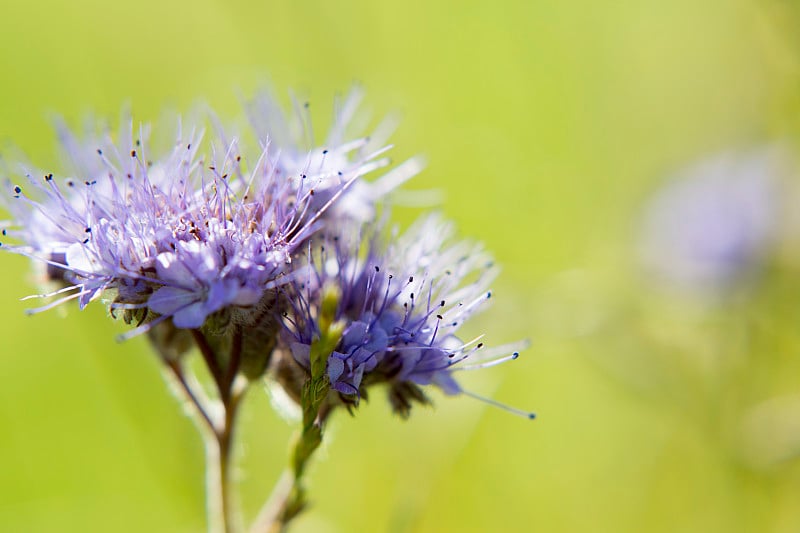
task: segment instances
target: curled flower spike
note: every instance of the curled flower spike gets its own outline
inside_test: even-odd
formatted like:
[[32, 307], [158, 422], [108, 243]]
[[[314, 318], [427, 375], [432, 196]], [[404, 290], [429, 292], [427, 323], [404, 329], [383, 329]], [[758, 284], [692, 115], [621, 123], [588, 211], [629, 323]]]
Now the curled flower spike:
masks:
[[428, 403], [420, 386], [435, 385], [448, 394], [463, 392], [453, 375], [455, 371], [488, 367], [517, 357], [523, 343], [488, 349], [479, 338], [466, 342], [456, 335], [459, 327], [491, 299], [490, 283], [497, 274], [490, 257], [478, 246], [464, 242], [451, 243], [452, 226], [432, 215], [418, 223], [384, 248], [373, 237], [361, 258], [357, 245], [337, 236], [323, 235], [322, 244], [309, 246], [310, 274], [305, 277], [299, 277], [285, 287], [290, 311], [284, 315], [284, 340], [295, 363], [306, 369], [310, 368], [309, 353], [320, 332], [317, 320], [322, 293], [327, 286], [336, 287], [340, 293], [335, 319], [343, 324], [342, 337], [327, 360], [327, 376], [331, 387], [347, 405], [356, 403], [373, 383], [388, 383], [390, 400], [396, 412], [407, 417], [413, 402]]

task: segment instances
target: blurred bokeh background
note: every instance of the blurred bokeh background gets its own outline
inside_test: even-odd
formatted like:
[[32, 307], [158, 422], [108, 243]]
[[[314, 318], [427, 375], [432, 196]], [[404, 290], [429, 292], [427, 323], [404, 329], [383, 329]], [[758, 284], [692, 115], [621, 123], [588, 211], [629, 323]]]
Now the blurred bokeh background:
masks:
[[[799, 531], [800, 518], [800, 267], [795, 210], [796, 139], [800, 129], [800, 6], [788, 0], [542, 1], [431, 3], [217, 1], [68, 2], [3, 0], [0, 26], [0, 141], [16, 145], [42, 166], [57, 165], [51, 117], [58, 113], [75, 125], [89, 113], [116, 118], [128, 102], [137, 121], [156, 121], [164, 108], [182, 111], [207, 101], [223, 116], [241, 115], [240, 96], [267, 85], [287, 103], [290, 88], [309, 101], [319, 135], [329, 121], [334, 96], [361, 82], [373, 123], [390, 112], [401, 117], [393, 156], [427, 155], [429, 167], [406, 188], [442, 190], [442, 210], [458, 222], [462, 234], [482, 239], [503, 266], [493, 307], [470, 326], [496, 344], [528, 336], [534, 342], [518, 361], [468, 376], [468, 388], [540, 414], [532, 423], [469, 399], [436, 397], [437, 409], [418, 409], [407, 423], [393, 416], [378, 394], [353, 417], [337, 416], [311, 478], [312, 509], [296, 522], [296, 531], [725, 531]], [[203, 450], [196, 431], [167, 390], [144, 339], [115, 344], [117, 330], [101, 305], [27, 317], [19, 298], [35, 291], [27, 260], [7, 253], [2, 258], [0, 347], [0, 531], [192, 532], [204, 529]], [[293, 427], [274, 413], [266, 394], [255, 390], [244, 409], [239, 451], [240, 496], [247, 518], [254, 515], [284, 466]], [[410, 221], [419, 210], [398, 207], [397, 220]]]

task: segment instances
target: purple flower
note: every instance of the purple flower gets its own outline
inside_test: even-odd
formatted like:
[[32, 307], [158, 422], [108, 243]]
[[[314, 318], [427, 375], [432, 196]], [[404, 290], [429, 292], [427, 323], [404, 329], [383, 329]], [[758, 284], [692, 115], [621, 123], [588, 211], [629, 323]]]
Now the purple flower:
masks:
[[[300, 163], [302, 148], [290, 145], [278, 150], [271, 140], [273, 133], [255, 128], [261, 145], [255, 150], [242, 149], [238, 140], [223, 134], [204, 142], [202, 133], [179, 133], [172, 148], [162, 152], [152, 149], [145, 128], [136, 135], [129, 122], [113, 142], [111, 133], [82, 142], [61, 126], [60, 139], [74, 170], [71, 175], [59, 176], [49, 172], [24, 170], [24, 182], [7, 184], [11, 192], [8, 206], [14, 218], [3, 232], [20, 242], [5, 248], [47, 264], [49, 277], [59, 282], [58, 299], [40, 310], [77, 298], [81, 308], [104, 293], [113, 295], [112, 309], [135, 313], [142, 325], [130, 334], [134, 335], [170, 317], [177, 328], [200, 328], [212, 314], [226, 309], [235, 316], [257, 308], [262, 300], [274, 301], [275, 289], [294, 278], [293, 256], [301, 245], [336, 215], [332, 213], [338, 203], [357, 202], [371, 206], [380, 199], [379, 188], [363, 185], [370, 193], [357, 199], [352, 198], [364, 174], [386, 164], [376, 152], [353, 151], [353, 143], [341, 140], [339, 133], [323, 151], [331, 162], [316, 164], [317, 148], [306, 150], [305, 163]], [[269, 120], [254, 113], [254, 122]]]
[[667, 280], [690, 287], [722, 287], [758, 265], [776, 239], [781, 221], [781, 182], [782, 165], [786, 162], [785, 154], [777, 147], [755, 151], [721, 154], [703, 161], [690, 168], [677, 180], [668, 184], [649, 202], [643, 223], [641, 252], [646, 266]]
[[[316, 192], [312, 205], [312, 212], [328, 204], [342, 186], [356, 176], [361, 176], [386, 166], [391, 162], [384, 155], [391, 146], [386, 143], [393, 128], [391, 121], [385, 120], [371, 135], [365, 135], [353, 124], [364, 91], [356, 86], [342, 101], [336, 103], [333, 123], [323, 143], [317, 147], [313, 143], [313, 132], [308, 114], [308, 104], [300, 105], [294, 101], [295, 113], [287, 118], [280, 106], [266, 93], [259, 94], [247, 104], [249, 120], [259, 138], [269, 138], [270, 142], [266, 147], [266, 155], [274, 164], [276, 174], [287, 177], [298, 185], [303, 182]], [[421, 158], [414, 157], [398, 165], [374, 181], [356, 180], [344, 196], [327, 209], [326, 218], [335, 219], [338, 224], [352, 221], [352, 229], [374, 220], [376, 204], [422, 169]]]
[[490, 366], [517, 357], [516, 347], [508, 346], [488, 350], [478, 338], [465, 342], [457, 335], [457, 330], [471, 315], [482, 308], [492, 296], [488, 288], [496, 273], [490, 257], [477, 245], [452, 240], [452, 226], [434, 215], [417, 223], [403, 235], [382, 246], [377, 236], [370, 238], [362, 257], [357, 242], [326, 233], [309, 254], [310, 273], [287, 286], [290, 311], [284, 317], [284, 340], [297, 364], [308, 370], [311, 344], [320, 334], [317, 322], [322, 289], [328, 285], [337, 287], [340, 293], [335, 318], [345, 324], [342, 337], [327, 362], [328, 378], [332, 389], [338, 392], [346, 403], [355, 402], [372, 383], [390, 383], [390, 398], [396, 411], [406, 417], [413, 401], [428, 401], [418, 386], [435, 385], [448, 394], [463, 392], [453, 376], [454, 371]]

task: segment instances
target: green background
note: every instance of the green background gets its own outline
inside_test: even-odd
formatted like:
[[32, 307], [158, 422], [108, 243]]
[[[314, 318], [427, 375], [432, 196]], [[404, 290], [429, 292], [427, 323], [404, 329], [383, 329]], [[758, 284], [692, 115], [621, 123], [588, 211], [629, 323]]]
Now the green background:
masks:
[[[296, 522], [296, 531], [796, 531], [800, 529], [800, 346], [797, 272], [789, 263], [777, 261], [757, 281], [708, 305], [650, 285], [637, 268], [633, 244], [643, 201], [669, 173], [710, 153], [795, 137], [800, 85], [799, 7], [790, 1], [706, 0], [644, 1], [380, 2], [42, 1], [3, 0], [0, 12], [0, 141], [12, 142], [43, 166], [55, 164], [52, 113], [76, 124], [88, 113], [116, 117], [127, 102], [138, 120], [155, 121], [165, 107], [186, 110], [199, 101], [209, 102], [223, 117], [240, 115], [239, 95], [268, 84], [286, 101], [289, 87], [310, 101], [319, 133], [328, 122], [334, 96], [360, 81], [374, 118], [395, 111], [401, 118], [393, 156], [427, 155], [429, 167], [407, 187], [444, 191], [443, 210], [465, 234], [484, 241], [503, 266], [492, 308], [470, 326], [496, 344], [527, 337], [534, 342], [518, 361], [468, 376], [468, 388], [540, 414], [532, 423], [469, 399], [437, 397], [437, 409], [418, 409], [407, 423], [393, 417], [379, 393], [353, 417], [337, 416], [311, 475], [312, 509]], [[26, 318], [20, 298], [35, 291], [27, 259], [3, 254], [0, 378], [0, 531], [198, 531], [204, 529], [203, 450], [194, 428], [169, 393], [143, 338], [115, 344], [116, 325], [98, 303], [82, 313], [71, 307]], [[240, 497], [247, 519], [254, 515], [284, 466], [292, 427], [275, 414], [264, 392], [253, 391], [243, 412], [239, 453]], [[417, 212], [398, 209], [398, 219], [410, 220]]]

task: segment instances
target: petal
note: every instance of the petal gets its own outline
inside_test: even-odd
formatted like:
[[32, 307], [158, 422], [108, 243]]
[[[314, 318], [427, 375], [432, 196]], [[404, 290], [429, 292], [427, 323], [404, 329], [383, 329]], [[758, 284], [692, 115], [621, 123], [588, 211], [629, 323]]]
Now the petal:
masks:
[[177, 328], [195, 329], [200, 327], [204, 324], [206, 319], [210, 312], [203, 302], [198, 302], [187, 306], [177, 311], [172, 317], [173, 323]]
[[332, 384], [335, 384], [344, 371], [344, 362], [339, 358], [333, 355], [328, 359], [328, 371], [329, 379]]
[[180, 309], [200, 300], [200, 296], [194, 292], [179, 288], [169, 287], [161, 287], [154, 292], [150, 297], [148, 301], [148, 307], [155, 312], [164, 315], [173, 315]]
[[156, 259], [156, 270], [158, 278], [162, 280], [171, 281], [185, 287], [196, 287], [200, 285], [192, 271], [188, 267], [174, 252], [165, 252], [158, 255]]
[[297, 342], [293, 342], [290, 346], [291, 352], [296, 361], [306, 368], [310, 365], [310, 345], [302, 343]]
[[95, 255], [81, 243], [76, 243], [69, 246], [66, 251], [66, 264], [72, 268], [82, 272], [93, 273], [100, 270], [100, 265]]

